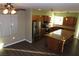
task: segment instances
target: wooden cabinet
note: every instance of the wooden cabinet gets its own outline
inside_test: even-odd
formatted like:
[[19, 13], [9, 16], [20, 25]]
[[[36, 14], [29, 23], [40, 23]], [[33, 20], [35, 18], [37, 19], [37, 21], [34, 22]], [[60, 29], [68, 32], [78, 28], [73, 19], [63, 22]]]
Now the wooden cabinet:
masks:
[[77, 19], [76, 17], [64, 17], [63, 24], [63, 25], [73, 27], [75, 27]]
[[42, 17], [39, 15], [33, 15], [32, 18], [33, 21], [38, 20], [38, 21], [42, 20]]
[[51, 17], [47, 16], [42, 15], [44, 16], [37, 15], [33, 15], [32, 18], [32, 20], [41, 20], [42, 22], [47, 21], [45, 22], [50, 22]]
[[64, 46], [68, 40], [69, 42], [71, 38], [74, 34], [74, 33], [75, 32], [66, 30], [60, 29], [49, 33], [45, 35], [47, 44], [49, 50], [56, 53], [63, 53], [64, 47]]

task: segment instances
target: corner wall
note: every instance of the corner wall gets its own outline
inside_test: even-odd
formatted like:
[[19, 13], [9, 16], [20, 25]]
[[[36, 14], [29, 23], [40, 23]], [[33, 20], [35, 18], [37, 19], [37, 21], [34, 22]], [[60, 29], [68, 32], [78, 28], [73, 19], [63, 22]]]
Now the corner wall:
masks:
[[26, 10], [26, 14], [25, 27], [25, 37], [26, 41], [29, 41], [27, 42], [32, 43], [32, 9], [28, 9]]

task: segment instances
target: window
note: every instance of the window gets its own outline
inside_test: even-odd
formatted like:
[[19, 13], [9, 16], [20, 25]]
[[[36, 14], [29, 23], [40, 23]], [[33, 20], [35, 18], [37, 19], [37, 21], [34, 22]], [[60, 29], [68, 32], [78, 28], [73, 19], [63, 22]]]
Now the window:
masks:
[[63, 17], [61, 16], [54, 16], [53, 23], [55, 25], [62, 25], [63, 23]]

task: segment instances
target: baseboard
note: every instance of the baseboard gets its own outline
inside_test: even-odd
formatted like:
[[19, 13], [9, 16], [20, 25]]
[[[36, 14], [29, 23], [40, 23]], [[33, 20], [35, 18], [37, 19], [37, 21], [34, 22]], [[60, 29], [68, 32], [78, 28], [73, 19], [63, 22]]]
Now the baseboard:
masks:
[[18, 43], [26, 40], [27, 39], [23, 39], [18, 41], [8, 44], [4, 45], [4, 47], [5, 47]]
[[24, 40], [28, 42], [28, 43], [32, 43], [32, 41], [26, 39]]

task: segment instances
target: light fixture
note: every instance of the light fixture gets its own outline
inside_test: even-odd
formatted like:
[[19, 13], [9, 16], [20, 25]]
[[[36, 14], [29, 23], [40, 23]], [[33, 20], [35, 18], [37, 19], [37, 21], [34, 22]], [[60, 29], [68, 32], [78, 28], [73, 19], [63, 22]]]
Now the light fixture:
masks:
[[3, 12], [5, 14], [9, 13], [8, 12], [8, 9], [4, 9]]
[[38, 11], [39, 11], [43, 10], [39, 8]]
[[10, 4], [12, 3], [6, 3], [8, 4], [4, 5], [5, 9], [3, 10], [3, 14], [15, 14], [16, 12], [16, 11], [13, 5]]
[[11, 12], [11, 14], [15, 14], [17, 12], [13, 9]]

